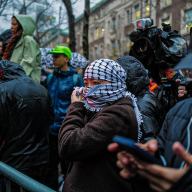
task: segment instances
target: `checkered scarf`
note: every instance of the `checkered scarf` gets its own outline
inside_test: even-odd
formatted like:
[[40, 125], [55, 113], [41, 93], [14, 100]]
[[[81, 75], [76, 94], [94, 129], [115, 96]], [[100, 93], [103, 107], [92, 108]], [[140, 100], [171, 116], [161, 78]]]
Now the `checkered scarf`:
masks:
[[53, 58], [51, 54], [49, 54], [49, 51], [53, 50], [50, 48], [40, 48], [41, 54], [41, 62], [42, 68], [46, 68], [53, 67]]
[[72, 57], [70, 61], [70, 65], [75, 68], [77, 68], [78, 67], [83, 69], [87, 66], [88, 62], [88, 61], [85, 57], [78, 53], [74, 52], [72, 53]]
[[136, 103], [137, 101], [134, 95], [127, 91], [126, 83], [125, 82], [126, 78], [126, 74], [123, 68], [116, 62], [112, 60], [106, 59], [100, 59], [93, 62], [87, 67], [85, 71], [84, 77], [85, 81], [87, 79], [101, 80], [110, 81], [108, 82], [110, 83], [97, 85], [93, 87], [87, 89], [84, 94], [84, 102], [86, 109], [97, 112], [101, 110], [102, 110], [102, 108], [121, 98], [127, 97], [131, 98], [134, 108], [139, 129], [138, 140], [139, 141], [142, 136], [142, 134], [140, 130], [140, 126], [143, 121], [142, 122], [142, 117]]

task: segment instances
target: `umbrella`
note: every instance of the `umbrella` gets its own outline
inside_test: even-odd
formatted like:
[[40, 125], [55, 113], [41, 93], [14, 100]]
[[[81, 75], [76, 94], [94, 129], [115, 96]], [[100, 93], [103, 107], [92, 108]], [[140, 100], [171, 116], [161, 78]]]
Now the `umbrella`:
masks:
[[72, 55], [72, 57], [70, 61], [70, 65], [75, 68], [79, 67], [80, 68], [85, 68], [87, 65], [89, 61], [82, 55], [76, 52], [73, 52]]
[[185, 57], [178, 63], [174, 69], [176, 70], [187, 69], [192, 69], [192, 53], [190, 53]]
[[51, 54], [49, 54], [49, 51], [53, 50], [50, 48], [40, 48], [41, 54], [41, 65], [46, 68], [50, 68], [53, 67], [53, 58]]

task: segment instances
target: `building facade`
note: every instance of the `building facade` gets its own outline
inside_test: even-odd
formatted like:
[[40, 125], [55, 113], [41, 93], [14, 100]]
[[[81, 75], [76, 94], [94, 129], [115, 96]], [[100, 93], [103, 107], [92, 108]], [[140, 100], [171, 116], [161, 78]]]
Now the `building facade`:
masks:
[[[155, 25], [160, 27], [162, 22], [171, 24], [173, 29], [178, 30], [181, 34], [187, 38], [189, 38], [189, 29], [192, 25], [192, 0], [103, 0], [94, 6], [91, 10], [89, 25], [89, 49], [90, 54], [89, 56], [90, 60], [94, 60], [100, 58], [108, 58], [115, 59], [119, 57], [128, 53], [130, 48], [132, 44], [129, 38], [129, 34], [135, 29], [133, 24], [137, 19], [149, 17], [153, 19]], [[77, 51], [82, 53], [82, 45], [83, 23], [83, 15], [76, 19], [76, 27]]]

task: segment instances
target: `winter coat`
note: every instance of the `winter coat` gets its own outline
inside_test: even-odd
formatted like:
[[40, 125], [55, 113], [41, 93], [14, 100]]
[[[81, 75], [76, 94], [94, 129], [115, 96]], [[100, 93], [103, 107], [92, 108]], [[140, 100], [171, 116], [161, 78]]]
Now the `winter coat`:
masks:
[[192, 153], [192, 143], [191, 145], [192, 139], [192, 98], [190, 98], [179, 102], [169, 111], [164, 121], [163, 126], [158, 137], [159, 148], [161, 153], [165, 158], [167, 165], [175, 168], [179, 168], [183, 166], [184, 165], [182, 159], [175, 155], [172, 150], [172, 146], [174, 142], [178, 141], [184, 145], [188, 152]]
[[142, 115], [143, 121], [142, 130], [143, 128], [143, 141], [146, 141], [152, 138], [157, 135], [160, 129], [161, 125], [161, 121], [160, 117], [162, 113], [162, 108], [161, 104], [158, 99], [154, 94], [149, 91], [144, 91], [141, 95], [137, 96], [137, 103], [139, 108]]
[[0, 78], [0, 160], [21, 171], [27, 170], [32, 167], [42, 165], [47, 163], [49, 158], [48, 145], [48, 136], [50, 120], [50, 112], [48, 96], [47, 91], [40, 85], [27, 76], [21, 66], [15, 63], [8, 61], [0, 61], [0, 65], [1, 75], [3, 72], [3, 78]]
[[112, 137], [117, 134], [126, 136], [136, 141], [137, 139], [138, 130], [135, 115], [131, 101], [127, 98], [124, 98], [117, 101], [111, 105], [103, 108], [100, 112], [94, 113], [86, 110], [83, 103], [79, 102], [72, 103], [69, 108], [67, 115], [60, 130], [59, 137], [59, 153], [62, 162], [66, 161], [70, 161], [72, 165], [71, 169], [67, 175], [64, 184], [64, 191], [67, 192], [115, 192], [119, 191], [124, 192], [128, 192], [132, 191], [131, 184], [119, 176], [119, 170], [116, 165], [116, 154], [112, 154], [107, 151], [107, 146], [111, 141]]
[[83, 86], [83, 82], [82, 77], [78, 74], [71, 68], [69, 68], [69, 71], [62, 71], [58, 69], [55, 69], [53, 74], [50, 74], [48, 78], [48, 91], [52, 102], [52, 106], [54, 115], [54, 120], [51, 126], [50, 132], [54, 135], [58, 135], [59, 130], [61, 126], [67, 112], [67, 110], [71, 102], [71, 95], [74, 89], [74, 87], [79, 87]]
[[34, 40], [33, 35], [33, 34], [35, 30], [35, 23], [31, 17], [30, 16], [22, 15], [18, 15], [16, 16], [15, 16], [17, 20], [21, 25], [23, 30], [23, 33], [20, 39], [14, 48], [10, 61], [20, 64], [23, 68], [27, 75], [28, 76], [32, 78], [34, 80], [40, 82], [40, 75], [41, 71], [40, 66], [40, 50], [36, 41]]

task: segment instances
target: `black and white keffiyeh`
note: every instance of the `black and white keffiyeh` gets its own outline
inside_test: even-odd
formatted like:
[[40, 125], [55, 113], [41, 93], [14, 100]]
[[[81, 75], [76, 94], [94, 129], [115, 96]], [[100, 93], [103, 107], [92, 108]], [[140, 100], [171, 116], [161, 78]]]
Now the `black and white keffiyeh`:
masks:
[[131, 98], [131, 99], [133, 103], [137, 121], [139, 129], [138, 133], [138, 142], [142, 136], [142, 134], [140, 128], [142, 122], [143, 122], [141, 114], [138, 108], [136, 103], [137, 101], [136, 97], [131, 93], [127, 91], [126, 83], [125, 82], [126, 78], [126, 74], [123, 68], [116, 62], [112, 60], [108, 59], [99, 59], [89, 64], [85, 71], [84, 78], [84, 80], [89, 79], [100, 80], [104, 80], [109, 82], [106, 84], [100, 84], [93, 87], [87, 89], [84, 94], [84, 103], [86, 108], [91, 111], [96, 111], [96, 112], [100, 111], [104, 107], [117, 100], [121, 98], [127, 97]]
[[53, 58], [51, 54], [48, 53], [53, 49], [49, 48], [40, 48], [41, 54], [41, 62], [42, 68], [48, 68], [53, 67]]
[[88, 60], [82, 55], [76, 52], [73, 52], [72, 55], [72, 57], [70, 61], [70, 65], [75, 68], [79, 68], [78, 67], [83, 69], [87, 66], [88, 62]]

